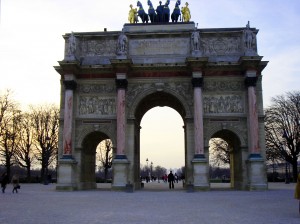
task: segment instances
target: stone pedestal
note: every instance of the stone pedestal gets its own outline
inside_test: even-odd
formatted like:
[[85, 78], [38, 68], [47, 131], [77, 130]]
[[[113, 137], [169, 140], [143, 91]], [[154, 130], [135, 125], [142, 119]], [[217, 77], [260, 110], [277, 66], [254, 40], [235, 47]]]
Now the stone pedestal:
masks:
[[247, 188], [250, 190], [267, 190], [268, 186], [267, 184], [266, 169], [265, 165], [264, 160], [259, 154], [251, 154], [247, 162], [248, 176], [248, 184]]
[[115, 190], [126, 190], [126, 186], [131, 183], [128, 183], [128, 172], [129, 160], [128, 162], [127, 158], [115, 158], [113, 161], [113, 178], [112, 189]]
[[208, 175], [209, 171], [208, 168], [208, 164], [207, 159], [203, 157], [204, 158], [195, 158], [192, 160], [193, 168], [193, 180], [194, 178], [193, 186], [194, 184], [193, 189], [194, 191], [201, 190], [209, 190], [210, 186], [209, 185]]
[[77, 164], [77, 163], [73, 158], [69, 158], [65, 159], [63, 158], [58, 161], [59, 162], [58, 171], [58, 177], [56, 189], [57, 190], [69, 191], [78, 190], [75, 179], [75, 175], [76, 173], [75, 168]]

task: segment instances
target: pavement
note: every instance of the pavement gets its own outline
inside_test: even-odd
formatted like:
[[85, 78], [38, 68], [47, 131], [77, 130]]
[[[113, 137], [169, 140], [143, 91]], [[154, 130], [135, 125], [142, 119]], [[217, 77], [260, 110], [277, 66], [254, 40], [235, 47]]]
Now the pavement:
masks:
[[293, 198], [294, 194], [295, 184], [269, 183], [269, 190], [263, 191], [240, 191], [230, 190], [226, 184], [213, 184], [211, 191], [189, 193], [182, 189], [182, 183], [175, 183], [175, 190], [169, 190], [167, 183], [153, 183], [146, 183], [144, 189], [132, 193], [111, 191], [108, 184], [98, 184], [98, 190], [65, 192], [55, 191], [55, 184], [46, 185], [38, 184], [22, 184], [18, 194], [12, 194], [12, 184], [8, 185], [5, 194], [0, 193], [0, 224], [77, 224], [145, 224], [151, 223], [159, 224], [176, 223], [185, 224], [253, 224], [300, 224], [300, 215], [298, 211], [299, 201]]

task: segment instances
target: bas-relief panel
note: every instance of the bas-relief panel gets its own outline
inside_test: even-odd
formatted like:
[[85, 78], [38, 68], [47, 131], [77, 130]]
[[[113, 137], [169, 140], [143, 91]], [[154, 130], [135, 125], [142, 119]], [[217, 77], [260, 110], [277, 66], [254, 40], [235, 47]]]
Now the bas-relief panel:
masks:
[[111, 98], [98, 96], [79, 96], [79, 102], [78, 106], [79, 108], [78, 112], [79, 116], [90, 115], [115, 115], [116, 113], [116, 100], [115, 98]]
[[129, 54], [134, 56], [135, 55], [166, 55], [170, 54], [177, 55], [185, 55], [189, 54], [190, 48], [190, 42], [189, 38], [162, 38], [160, 39], [144, 39], [130, 40], [129, 43]]
[[[204, 113], [245, 113], [245, 101], [244, 97], [242, 93], [245, 89], [244, 82], [236, 80], [237, 81], [214, 80], [205, 80], [203, 87], [204, 92], [203, 95], [203, 109]], [[223, 95], [219, 93], [224, 92]]]
[[201, 46], [203, 53], [203, 55], [237, 55], [241, 54], [242, 50], [242, 46], [241, 37], [205, 37], [201, 38]]
[[78, 109], [77, 113], [79, 116], [102, 115], [107, 115], [107, 116], [116, 114], [116, 106], [115, 85], [103, 84], [80, 84], [78, 90], [79, 94], [78, 101]]
[[205, 91], [245, 91], [245, 86], [243, 81], [237, 81], [239, 80], [234, 81], [218, 80], [205, 80], [204, 78], [204, 82], [203, 89]]
[[243, 97], [239, 95], [229, 94], [224, 94], [220, 95], [204, 95], [203, 98], [203, 107], [204, 113], [244, 113], [244, 104]]
[[105, 39], [103, 40], [83, 40], [81, 44], [81, 50], [82, 48], [81, 55], [82, 56], [115, 56], [116, 54], [116, 50], [117, 42], [118, 41], [109, 39]]

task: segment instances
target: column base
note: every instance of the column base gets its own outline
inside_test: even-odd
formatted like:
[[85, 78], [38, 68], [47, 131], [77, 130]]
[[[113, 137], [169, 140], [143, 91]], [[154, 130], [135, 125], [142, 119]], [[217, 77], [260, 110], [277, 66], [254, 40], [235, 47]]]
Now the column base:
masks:
[[190, 182], [188, 185], [189, 186], [187, 190], [190, 192], [195, 191], [200, 191], [209, 190], [210, 188], [208, 176], [208, 164], [207, 160], [204, 155], [195, 155], [193, 161], [192, 159], [193, 171], [193, 184], [192, 186]]
[[112, 189], [114, 190], [131, 191], [129, 186], [133, 186], [132, 184], [128, 183], [128, 168], [129, 162], [126, 156], [116, 156], [116, 157], [113, 161], [113, 176]]
[[250, 155], [247, 162], [248, 176], [248, 180], [247, 189], [250, 190], [267, 190], [268, 188], [266, 173], [266, 169], [264, 161], [260, 154], [250, 154]]
[[57, 183], [56, 190], [63, 191], [71, 191], [78, 190], [78, 188], [75, 179], [75, 167], [77, 163], [71, 156], [67, 158], [64, 157], [59, 160], [58, 173], [58, 178]]

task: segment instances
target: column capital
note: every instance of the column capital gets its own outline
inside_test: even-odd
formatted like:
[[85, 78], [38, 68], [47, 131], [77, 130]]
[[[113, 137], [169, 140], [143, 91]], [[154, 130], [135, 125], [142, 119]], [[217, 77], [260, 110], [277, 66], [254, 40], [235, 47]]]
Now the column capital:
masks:
[[70, 90], [75, 90], [77, 86], [77, 82], [73, 80], [65, 80], [63, 81], [65, 88], [65, 89]]
[[192, 78], [191, 83], [192, 81], [192, 85], [194, 88], [199, 87], [201, 88], [203, 84], [203, 78], [201, 77], [197, 77], [199, 78]]
[[246, 87], [251, 87], [252, 85], [252, 87], [256, 86], [257, 78], [258, 77], [246, 77], [245, 79], [245, 83]]
[[127, 79], [117, 79], [115, 80], [117, 89], [127, 89], [128, 83]]

